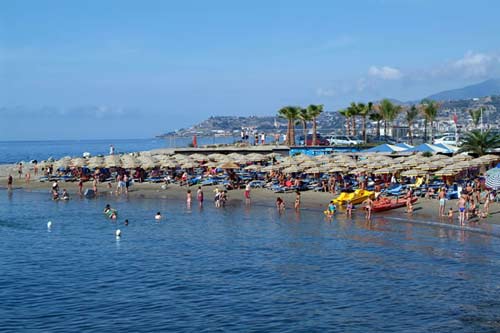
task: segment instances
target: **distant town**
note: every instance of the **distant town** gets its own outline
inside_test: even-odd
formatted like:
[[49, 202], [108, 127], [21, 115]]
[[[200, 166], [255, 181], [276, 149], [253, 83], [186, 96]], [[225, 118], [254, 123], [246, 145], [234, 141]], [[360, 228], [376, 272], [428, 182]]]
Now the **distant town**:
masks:
[[[498, 129], [500, 124], [500, 95], [485, 97], [455, 100], [440, 102], [438, 111], [433, 123], [434, 135], [442, 135], [447, 133], [459, 134], [476, 128], [489, 129]], [[240, 136], [242, 129], [249, 129], [254, 133], [263, 133], [267, 135], [285, 134], [287, 130], [287, 120], [278, 116], [278, 109], [276, 115], [262, 116], [214, 116], [202, 122], [191, 127], [168, 132], [157, 137], [168, 137], [175, 136], [179, 137], [200, 136], [232, 136], [236, 138]], [[355, 122], [355, 127], [349, 129], [346, 123], [346, 118], [341, 112], [324, 110], [317, 118], [317, 132], [323, 135], [340, 135], [361, 136], [361, 121]], [[409, 127], [404, 110], [411, 108], [412, 104], [393, 101], [393, 104], [401, 106], [401, 111], [387, 129], [387, 133], [384, 133], [384, 125], [379, 128], [380, 134], [398, 141], [404, 141], [408, 136]], [[425, 117], [415, 118], [411, 129], [413, 137], [418, 138], [423, 136], [425, 129]], [[366, 131], [368, 136], [374, 136], [377, 132], [377, 121], [372, 121], [368, 118], [366, 122]], [[297, 124], [295, 134], [303, 135], [302, 125]], [[473, 120], [473, 111], [477, 114], [477, 118]], [[311, 127], [306, 130], [311, 134]]]

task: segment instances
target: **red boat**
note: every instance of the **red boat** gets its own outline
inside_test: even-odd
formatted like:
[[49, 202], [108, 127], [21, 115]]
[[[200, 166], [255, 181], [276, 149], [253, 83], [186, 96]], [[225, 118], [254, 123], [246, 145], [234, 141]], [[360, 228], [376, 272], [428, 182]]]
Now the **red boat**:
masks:
[[[378, 200], [373, 202], [373, 206], [372, 210], [373, 212], [377, 212], [389, 210], [398, 208], [405, 207], [407, 203], [407, 199], [404, 198], [396, 199], [381, 198]], [[411, 199], [411, 203], [413, 204], [418, 200], [416, 196]]]

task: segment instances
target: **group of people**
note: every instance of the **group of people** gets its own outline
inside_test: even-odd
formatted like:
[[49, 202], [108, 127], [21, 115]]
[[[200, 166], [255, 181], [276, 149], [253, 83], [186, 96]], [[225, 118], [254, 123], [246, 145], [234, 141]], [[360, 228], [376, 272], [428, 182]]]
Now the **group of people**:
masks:
[[68, 193], [66, 189], [63, 189], [61, 195], [59, 193], [59, 185], [57, 181], [54, 181], [51, 188], [52, 200], [69, 200], [70, 198]]

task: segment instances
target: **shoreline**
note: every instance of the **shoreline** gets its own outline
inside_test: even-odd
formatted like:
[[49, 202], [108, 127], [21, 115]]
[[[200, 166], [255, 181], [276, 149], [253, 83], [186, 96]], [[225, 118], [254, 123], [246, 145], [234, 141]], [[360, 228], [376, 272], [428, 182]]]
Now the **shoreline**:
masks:
[[[418, 198], [413, 214], [408, 214], [404, 207], [384, 212], [373, 213], [372, 219], [385, 218], [391, 220], [398, 220], [402, 222], [412, 222], [420, 224], [430, 224], [436, 226], [445, 226], [461, 230], [474, 229], [469, 231], [486, 232], [478, 226], [500, 225], [500, 203], [495, 202], [490, 205], [490, 214], [487, 218], [479, 220], [473, 219], [462, 226], [458, 224], [457, 199], [447, 200], [446, 209], [453, 208], [455, 212], [453, 222], [449, 222], [448, 218], [436, 216], [439, 209], [439, 201], [435, 199]], [[192, 193], [192, 207], [197, 207], [196, 193], [198, 186], [187, 187], [176, 184], [169, 184], [166, 189], [162, 189], [162, 183], [133, 183], [128, 194], [123, 193], [119, 195], [115, 194], [116, 184], [107, 182], [98, 184], [98, 197], [125, 198], [132, 199], [136, 198], [158, 200], [173, 200], [185, 203], [187, 190], [190, 189]], [[275, 193], [268, 189], [256, 188], [251, 190], [251, 199], [250, 206], [257, 206], [274, 207], [276, 198], [281, 197], [286, 203], [286, 212], [294, 212], [295, 192], [283, 193]], [[315, 192], [310, 190], [301, 192], [301, 210], [314, 211], [321, 215], [329, 203], [336, 195], [323, 192]], [[28, 185], [24, 180], [15, 178], [13, 184], [12, 194], [19, 190], [26, 191], [46, 192], [48, 200], [50, 196], [51, 182], [31, 181]], [[227, 191], [228, 196], [227, 207], [246, 205], [243, 188]], [[204, 205], [213, 205], [214, 190], [223, 186], [201, 186], [204, 193]], [[60, 189], [66, 189], [70, 197], [79, 196], [77, 182], [59, 182]], [[358, 207], [353, 214], [353, 219], [365, 217]], [[0, 178], [0, 189], [7, 191], [6, 178]], [[84, 189], [91, 188], [90, 183], [84, 183]], [[338, 214], [344, 214], [343, 209], [339, 208]], [[112, 185], [110, 189], [108, 184]]]

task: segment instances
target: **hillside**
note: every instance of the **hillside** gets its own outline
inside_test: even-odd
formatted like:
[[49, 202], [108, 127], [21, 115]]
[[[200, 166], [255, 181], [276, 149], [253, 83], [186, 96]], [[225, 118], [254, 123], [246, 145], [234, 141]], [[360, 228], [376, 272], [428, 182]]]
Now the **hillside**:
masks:
[[427, 98], [432, 100], [443, 101], [464, 100], [467, 99], [478, 98], [488, 96], [496, 95], [500, 95], [500, 79], [489, 79], [491, 80], [484, 81], [477, 84], [467, 86], [462, 88], [449, 90], [441, 92], [428, 96]]

